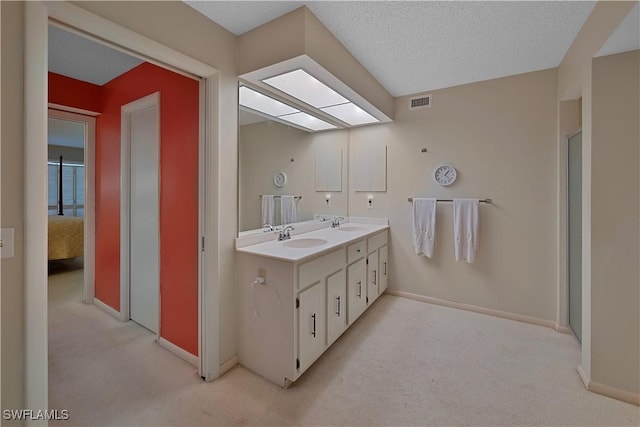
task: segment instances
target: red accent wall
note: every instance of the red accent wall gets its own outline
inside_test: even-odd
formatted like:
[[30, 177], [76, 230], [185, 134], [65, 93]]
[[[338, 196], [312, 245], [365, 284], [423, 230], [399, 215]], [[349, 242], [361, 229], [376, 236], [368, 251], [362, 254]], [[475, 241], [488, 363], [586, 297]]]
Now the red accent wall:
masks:
[[77, 108], [94, 112], [100, 112], [101, 104], [101, 95], [102, 87], [91, 83], [81, 81], [54, 73], [48, 72], [48, 101], [51, 103]]
[[160, 336], [194, 355], [198, 354], [198, 291], [197, 287], [198, 255], [198, 159], [199, 137], [199, 82], [148, 63], [144, 63], [104, 85], [101, 91], [101, 115], [97, 118], [96, 137], [96, 297], [116, 310], [120, 309], [120, 128], [122, 106], [155, 92], [160, 92], [160, 189], [160, 281], [161, 305]]

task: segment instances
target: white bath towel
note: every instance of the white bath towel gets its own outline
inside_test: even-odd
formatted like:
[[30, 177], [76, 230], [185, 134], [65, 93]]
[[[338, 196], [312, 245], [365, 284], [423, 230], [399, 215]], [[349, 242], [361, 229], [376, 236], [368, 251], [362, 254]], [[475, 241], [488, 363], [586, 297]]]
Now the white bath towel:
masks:
[[478, 238], [479, 220], [478, 213], [479, 199], [454, 199], [453, 203], [454, 225], [454, 235], [455, 257], [456, 261], [466, 260], [469, 264], [473, 262], [478, 248]]
[[281, 222], [283, 225], [297, 222], [297, 211], [295, 203], [295, 198], [291, 195], [282, 195], [281, 198]]
[[432, 258], [434, 253], [435, 243], [436, 206], [436, 199], [426, 198], [413, 198], [413, 230], [415, 251], [417, 255], [424, 254], [427, 258]]
[[275, 203], [273, 195], [262, 195], [262, 226], [269, 225], [274, 225], [274, 215]]

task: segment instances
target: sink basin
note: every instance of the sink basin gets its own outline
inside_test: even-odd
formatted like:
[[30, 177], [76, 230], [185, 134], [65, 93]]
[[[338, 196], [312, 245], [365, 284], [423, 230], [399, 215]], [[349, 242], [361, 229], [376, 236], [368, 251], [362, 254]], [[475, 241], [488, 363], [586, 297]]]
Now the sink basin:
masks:
[[340, 226], [340, 227], [336, 229], [342, 231], [354, 232], [358, 231], [362, 231], [367, 230], [363, 227], [357, 226]]
[[317, 238], [300, 238], [298, 239], [288, 240], [282, 243], [284, 246], [292, 248], [307, 248], [319, 246], [326, 244], [328, 240]]

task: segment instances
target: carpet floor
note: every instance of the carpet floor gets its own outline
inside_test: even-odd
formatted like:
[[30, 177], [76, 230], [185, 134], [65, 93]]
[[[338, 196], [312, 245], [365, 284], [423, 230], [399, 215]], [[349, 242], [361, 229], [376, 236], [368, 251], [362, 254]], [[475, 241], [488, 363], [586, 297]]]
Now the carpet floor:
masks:
[[634, 426], [640, 425], [640, 408], [587, 391], [576, 374], [581, 352], [574, 338], [546, 328], [465, 311], [384, 295], [289, 389], [282, 389], [239, 365], [214, 382], [203, 382], [193, 367], [157, 345], [153, 334], [133, 322], [121, 323], [93, 305], [82, 304], [82, 270], [70, 268], [49, 275], [49, 400], [51, 409], [68, 409], [70, 420], [50, 422], [54, 426], [184, 426], [207, 425], [244, 426]]

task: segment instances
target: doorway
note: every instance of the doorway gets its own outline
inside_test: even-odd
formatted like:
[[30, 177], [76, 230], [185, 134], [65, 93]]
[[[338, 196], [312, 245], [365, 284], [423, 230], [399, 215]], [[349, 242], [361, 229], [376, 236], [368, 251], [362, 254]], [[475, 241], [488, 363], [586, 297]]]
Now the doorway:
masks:
[[159, 110], [160, 94], [157, 92], [122, 106], [122, 169], [123, 177], [122, 216], [123, 296], [129, 296], [129, 318], [158, 335], [160, 322], [159, 297], [160, 270], [159, 266], [160, 252], [159, 189], [160, 183], [159, 162], [160, 115]]
[[218, 164], [215, 160], [220, 150], [218, 131], [220, 74], [218, 70], [206, 64], [99, 16], [68, 3], [27, 2], [25, 6], [25, 121], [30, 124], [25, 130], [25, 168], [31, 172], [25, 177], [25, 240], [30, 244], [25, 246], [25, 296], [30, 302], [26, 310], [25, 345], [26, 349], [25, 390], [25, 402], [28, 407], [49, 408], [47, 390], [47, 334], [46, 241], [41, 237], [47, 234], [46, 209], [46, 170], [41, 166], [46, 157], [47, 63], [47, 28], [50, 21], [65, 25], [102, 40], [118, 40], [118, 46], [138, 52], [141, 56], [201, 78], [200, 91], [202, 109], [200, 115], [200, 181], [205, 183], [200, 189], [200, 208], [199, 235], [203, 242], [199, 266], [198, 315], [201, 320], [198, 346], [200, 375], [209, 381], [219, 375], [219, 283], [215, 280], [205, 280], [206, 277], [216, 277], [220, 262], [217, 250], [217, 226], [220, 214], [217, 208], [219, 199], [217, 176]]
[[582, 341], [582, 213], [582, 132], [579, 131], [568, 138], [568, 162], [567, 167], [568, 175], [567, 179], [568, 191], [568, 270], [568, 291], [569, 325], [578, 340]]
[[[62, 261], [53, 267], [60, 267], [64, 270], [81, 268], [82, 272], [83, 302], [90, 304], [94, 300], [94, 244], [95, 222], [95, 178], [94, 174], [95, 162], [95, 132], [96, 120], [94, 116], [50, 108], [48, 112], [48, 163], [47, 167], [48, 191], [48, 215], [53, 216], [62, 212], [65, 216], [79, 218], [81, 225], [81, 235], [68, 235], [66, 228], [61, 243], [70, 247], [78, 247], [81, 252], [62, 254], [56, 257], [48, 254], [51, 269], [51, 259], [58, 258]], [[58, 200], [61, 188], [64, 200]], [[63, 157], [62, 166], [58, 160]], [[72, 239], [81, 239], [77, 243]]]

